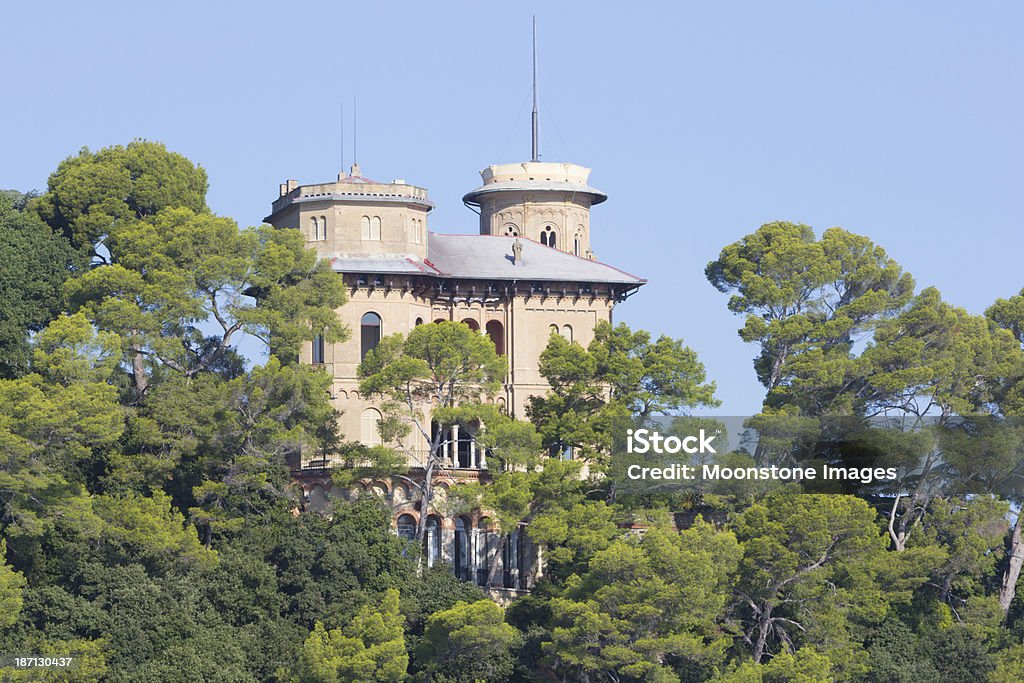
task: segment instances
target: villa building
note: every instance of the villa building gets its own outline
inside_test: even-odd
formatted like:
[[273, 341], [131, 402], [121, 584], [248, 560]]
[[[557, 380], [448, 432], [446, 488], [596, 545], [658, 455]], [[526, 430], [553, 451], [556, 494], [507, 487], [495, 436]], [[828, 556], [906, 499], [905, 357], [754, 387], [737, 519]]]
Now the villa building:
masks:
[[[508, 375], [496, 403], [512, 414], [523, 418], [528, 397], [546, 393], [548, 386], [538, 369], [539, 357], [553, 332], [587, 346], [599, 321], [611, 321], [614, 305], [634, 293], [646, 281], [596, 260], [591, 241], [591, 208], [608, 198], [588, 183], [590, 170], [574, 164], [535, 161], [491, 166], [481, 172], [482, 185], [464, 196], [464, 203], [479, 213], [479, 234], [431, 232], [427, 219], [433, 206], [426, 189], [398, 180], [380, 183], [362, 176], [357, 165], [333, 182], [303, 185], [291, 179], [282, 185], [266, 221], [276, 227], [296, 228], [345, 281], [349, 300], [337, 313], [352, 332], [347, 342], [327, 345], [321, 338], [303, 348], [300, 361], [323, 366], [333, 376], [332, 399], [342, 413], [338, 427], [346, 439], [373, 445], [381, 443], [376, 425], [382, 416], [377, 406], [359, 393], [358, 364], [385, 334], [407, 334], [417, 325], [438, 321], [457, 321], [488, 336], [508, 362]], [[407, 480], [397, 477], [364, 482], [364, 487], [391, 502], [394, 525], [399, 536], [412, 537], [420, 514], [428, 514], [428, 562], [447, 561], [462, 579], [512, 592], [529, 589], [543, 567], [538, 552], [520, 532], [512, 532], [501, 547], [485, 513], [447, 518], [436, 510], [421, 511]], [[447, 441], [446, 462], [436, 481], [438, 502], [452, 485], [487, 479], [486, 455], [476, 447], [471, 429], [454, 427]], [[296, 475], [311, 509], [321, 508], [332, 493], [328, 461], [295, 462]], [[423, 439], [412, 446], [409, 477], [420, 476], [429, 445]], [[501, 572], [488, 577], [492, 558], [501, 552]]]

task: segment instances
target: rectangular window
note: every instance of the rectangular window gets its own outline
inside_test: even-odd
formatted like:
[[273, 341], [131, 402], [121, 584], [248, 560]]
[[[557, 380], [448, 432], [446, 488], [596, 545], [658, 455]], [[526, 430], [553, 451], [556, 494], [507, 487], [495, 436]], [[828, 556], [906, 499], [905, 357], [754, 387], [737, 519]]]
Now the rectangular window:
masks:
[[325, 361], [325, 347], [323, 335], [318, 335], [313, 339], [312, 346], [312, 364], [323, 364]]

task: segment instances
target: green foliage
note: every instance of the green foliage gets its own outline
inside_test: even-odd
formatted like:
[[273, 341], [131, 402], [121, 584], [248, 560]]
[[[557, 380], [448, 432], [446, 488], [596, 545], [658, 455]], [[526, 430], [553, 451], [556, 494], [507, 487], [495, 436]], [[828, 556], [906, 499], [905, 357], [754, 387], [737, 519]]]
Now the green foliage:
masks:
[[[538, 441], [530, 425], [518, 424], [485, 400], [496, 393], [507, 373], [507, 359], [498, 355], [490, 338], [472, 330], [464, 323], [442, 322], [416, 326], [405, 339], [396, 334], [385, 338], [364, 358], [359, 367], [360, 390], [365, 396], [383, 398], [383, 418], [378, 427], [383, 441], [411, 461], [421, 463], [425, 474], [418, 485], [422, 511], [434, 506], [434, 480], [439, 469], [444, 467], [445, 435], [453, 425], [461, 425], [484, 435], [483, 444], [491, 447], [493, 456], [508, 462], [533, 457]], [[427, 514], [419, 517], [416, 535], [419, 545], [425, 543]], [[425, 459], [414, 448], [419, 439], [430, 445]], [[408, 439], [409, 433], [415, 434], [413, 442]]]
[[951, 414], [969, 415], [982, 409], [996, 397], [997, 387], [1004, 383], [1004, 378], [1019, 372], [1022, 358], [1020, 346], [1009, 332], [998, 328], [983, 317], [972, 315], [943, 301], [937, 289], [927, 288], [911, 300], [906, 310], [877, 326], [872, 344], [864, 352], [860, 362], [866, 385], [863, 390], [872, 402], [919, 416], [938, 408], [944, 416]]
[[433, 400], [440, 407], [454, 407], [496, 391], [507, 372], [506, 361], [497, 354], [489, 338], [473, 331], [463, 323], [441, 322], [416, 326], [404, 340], [399, 334], [384, 339], [369, 353], [360, 365], [361, 389], [364, 393], [389, 397], [401, 403]]
[[[285, 358], [296, 358], [300, 343], [322, 333], [327, 341], [340, 341], [347, 334], [334, 311], [345, 301], [342, 280], [308, 248], [298, 230], [276, 230], [267, 226], [240, 232], [233, 220], [182, 208], [168, 208], [145, 220], [133, 221], [117, 229], [109, 247], [114, 263], [99, 266], [68, 284], [68, 297], [74, 306], [86, 312], [99, 328], [115, 332], [125, 339], [135, 358], [140, 355], [148, 362], [156, 361], [188, 377], [216, 368], [224, 360], [234, 336], [244, 331], [265, 340], [272, 339], [275, 352]], [[217, 332], [208, 338], [200, 326], [210, 320]]]
[[719, 405], [714, 396], [715, 384], [706, 382], [705, 370], [694, 352], [680, 341], [663, 336], [652, 342], [647, 331], [631, 331], [624, 323], [614, 327], [610, 323], [601, 322], [595, 327], [594, 338], [587, 348], [553, 334], [540, 358], [539, 370], [551, 386], [549, 395], [530, 397], [527, 409], [530, 418], [537, 426], [546, 448], [559, 452], [570, 446], [579, 457], [594, 459], [610, 452], [616, 437], [624, 433], [634, 419], [643, 422], [653, 416], [667, 414], [686, 408]]
[[932, 546], [944, 550], [944, 559], [933, 566], [931, 583], [937, 588], [940, 600], [951, 603], [956, 609], [961, 609], [967, 596], [983, 594], [984, 584], [994, 572], [1001, 555], [1008, 525], [1006, 519], [1009, 506], [990, 497], [979, 497], [968, 499], [944, 498], [933, 501], [929, 513], [911, 536], [908, 547]]
[[0, 263], [4, 264], [0, 272], [0, 378], [13, 378], [26, 372], [31, 359], [31, 351], [28, 340], [29, 333], [39, 331], [60, 312], [63, 301], [62, 288], [65, 281], [79, 265], [77, 256], [66, 240], [39, 219], [34, 213], [18, 210], [12, 198], [0, 195]]
[[884, 560], [886, 542], [875, 523], [876, 514], [864, 501], [851, 496], [831, 495], [782, 495], [771, 496], [740, 513], [733, 526], [743, 546], [743, 558], [735, 595], [743, 616], [743, 625], [755, 662], [762, 662], [773, 641], [779, 643], [783, 649], [792, 649], [803, 641], [809, 644], [834, 645], [847, 649], [855, 648], [856, 634], [850, 631], [851, 623], [877, 621], [884, 617], [887, 607], [883, 588], [875, 578]]
[[482, 680], [500, 683], [511, 675], [514, 663], [514, 652], [521, 640], [518, 631], [504, 621], [504, 611], [491, 600], [485, 599], [474, 602], [458, 602], [449, 609], [436, 612], [428, 618], [424, 637], [417, 648], [416, 657], [421, 668], [433, 679], [469, 683]]
[[796, 683], [829, 683], [835, 680], [829, 658], [810, 647], [804, 647], [794, 653], [785, 652], [773, 657], [770, 661], [763, 665], [759, 665], [752, 662], [746, 662], [727, 674], [713, 679], [713, 683]]
[[299, 654], [299, 680], [303, 683], [334, 683], [343, 681], [362, 682], [398, 682], [405, 679], [408, 661], [403, 635], [402, 618], [399, 612], [399, 595], [397, 590], [392, 589], [385, 592], [380, 606], [366, 605], [342, 628], [328, 630], [318, 620]]
[[22, 592], [26, 584], [24, 576], [10, 567], [6, 562], [6, 554], [7, 546], [5, 540], [0, 539], [0, 632], [16, 623], [23, 605], [23, 599]]
[[530, 539], [547, 547], [548, 572], [558, 577], [567, 577], [574, 573], [582, 573], [590, 559], [610, 546], [623, 532], [617, 523], [619, 516], [614, 508], [603, 501], [587, 500], [571, 504], [571, 500], [560, 499], [561, 505], [549, 505], [533, 517], [528, 530]]
[[848, 413], [858, 408], [859, 397], [849, 384], [856, 375], [852, 352], [855, 338], [871, 330], [886, 317], [902, 309], [913, 294], [914, 280], [878, 246], [865, 238], [835, 227], [825, 231], [819, 241], [809, 226], [777, 221], [766, 225], [723, 249], [718, 259], [708, 264], [705, 273], [711, 284], [724, 293], [734, 293], [729, 302], [729, 310], [747, 317], [739, 333], [742, 340], [759, 344], [760, 352], [754, 364], [757, 376], [766, 389], [765, 407], [773, 410], [784, 405], [797, 407], [806, 414]]
[[92, 249], [119, 227], [156, 214], [164, 208], [183, 207], [195, 212], [206, 212], [205, 197], [208, 185], [206, 173], [183, 156], [166, 150], [163, 144], [138, 139], [125, 146], [108, 147], [94, 153], [84, 147], [77, 156], [67, 158], [49, 178], [47, 193], [36, 202], [35, 209], [53, 228], [64, 233], [76, 248]]
[[[78, 657], [73, 672], [0, 670], [3, 680], [156, 681], [528, 681], [901, 681], [1018, 680], [1024, 677], [1018, 627], [1004, 623], [1024, 559], [1021, 525], [1006, 520], [1019, 505], [1024, 433], [1009, 420], [1024, 407], [1024, 294], [997, 301], [982, 319], [944, 302], [933, 288], [914, 296], [912, 278], [867, 239], [835, 228], [818, 238], [805, 226], [774, 222], [724, 249], [706, 274], [746, 319], [740, 337], [761, 347], [755, 366], [766, 388], [766, 413], [756, 419], [758, 453], [722, 455], [735, 463], [854, 457], [900, 468], [899, 482], [865, 491], [871, 502], [845, 495], [787, 495], [764, 486], [708, 488], [696, 497], [614, 494], [605, 461], [625, 427], [673, 414], [676, 432], [710, 424], [677, 414], [718, 403], [698, 357], [680, 341], [601, 323], [587, 348], [553, 335], [540, 361], [552, 392], [530, 402], [531, 425], [491, 403], [508, 367], [487, 337], [456, 323], [419, 325], [407, 336], [385, 338], [360, 366], [363, 393], [384, 400], [383, 446], [371, 448], [339, 441], [328, 373], [292, 362], [304, 340], [345, 338], [335, 311], [344, 301], [343, 283], [294, 230], [245, 229], [207, 210], [205, 171], [159, 144], [140, 141], [67, 159], [51, 177], [45, 196], [0, 195], [0, 410], [0, 625], [5, 651]], [[290, 470], [300, 453], [341, 459], [353, 467], [333, 473], [338, 486], [371, 472], [391, 473], [407, 458], [410, 432], [431, 443], [421, 507], [429, 510], [443, 443], [429, 421], [472, 429], [490, 464], [489, 484], [452, 486], [443, 511], [484, 510], [500, 535], [524, 532], [546, 558], [543, 580], [506, 612], [444, 566], [419, 568], [390, 528], [391, 512], [372, 496], [332, 501], [323, 514], [304, 514]], [[841, 446], [828, 442], [841, 428], [817, 417], [840, 413], [858, 424], [877, 412], [902, 419]], [[233, 344], [244, 331], [266, 339], [274, 352], [263, 367], [247, 368]], [[728, 503], [711, 525], [695, 514], [717, 499]], [[940, 416], [941, 428], [907, 431], [932, 413]], [[979, 410], [991, 418], [953, 419]]]
[[999, 652], [994, 656], [995, 667], [989, 675], [987, 679], [989, 683], [1015, 683], [1024, 679], [1024, 644], [1017, 644]]
[[980, 631], [970, 625], [957, 624], [948, 628], [931, 630], [923, 642], [923, 647], [929, 661], [938, 673], [938, 680], [954, 683], [966, 683], [985, 679], [995, 666], [989, 647]]
[[585, 574], [568, 581], [566, 595], [550, 601], [553, 628], [550, 641], [542, 646], [555, 671], [578, 680], [624, 679], [629, 680], [678, 680], [664, 663], [667, 657], [683, 657], [709, 664], [720, 663], [731, 640], [721, 627], [729, 593], [742, 552], [733, 533], [716, 531], [712, 525], [698, 521], [694, 526], [679, 533], [655, 528], [647, 531], [640, 542], [628, 539], [619, 540], [594, 555]]

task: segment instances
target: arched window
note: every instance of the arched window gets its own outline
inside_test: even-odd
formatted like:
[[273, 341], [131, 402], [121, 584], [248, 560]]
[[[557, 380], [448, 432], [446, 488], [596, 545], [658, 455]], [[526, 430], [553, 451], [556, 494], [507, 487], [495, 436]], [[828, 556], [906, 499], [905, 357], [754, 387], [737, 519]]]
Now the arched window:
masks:
[[496, 320], [491, 320], [486, 323], [485, 329], [488, 336], [494, 344], [496, 352], [500, 355], [505, 355], [503, 326], [502, 323]]
[[480, 327], [478, 322], [474, 319], [470, 318], [462, 319], [462, 323], [467, 325], [471, 330], [475, 331], [479, 331]]
[[325, 345], [323, 335], [316, 335], [312, 342], [312, 364], [321, 364], [325, 362]]
[[556, 245], [556, 235], [554, 229], [550, 226], [546, 226], [541, 233], [541, 238], [540, 240], [543, 245], [554, 248]]
[[518, 228], [515, 224], [509, 223], [504, 225], [504, 234], [507, 236], [518, 236], [519, 234]]
[[309, 218], [310, 229], [309, 227], [309, 239], [315, 242], [322, 242], [327, 239], [327, 216], [322, 216], [318, 218], [315, 215]]
[[362, 216], [360, 220], [361, 236], [361, 240], [370, 240], [370, 218], [367, 216]]
[[574, 255], [578, 256], [582, 256], [582, 249], [583, 237], [581, 232], [577, 232], [574, 238]]
[[396, 524], [398, 536], [404, 540], [411, 541], [415, 539], [416, 527], [416, 521], [410, 514], [402, 514], [398, 519]]
[[375, 241], [381, 241], [381, 219], [379, 216], [375, 216], [370, 219], [370, 235], [369, 239]]
[[471, 575], [470, 534], [471, 529], [470, 524], [464, 517], [458, 517], [455, 521], [454, 554], [454, 565], [455, 575], [460, 579], [464, 581], [472, 581]]
[[443, 318], [438, 318], [434, 320], [434, 323], [437, 324], [442, 323], [447, 321]]
[[549, 336], [552, 335], [559, 335], [560, 333], [559, 328], [557, 324], [553, 324], [549, 325]]
[[380, 412], [374, 408], [368, 408], [361, 414], [361, 443], [366, 446], [372, 446], [381, 445], [381, 439], [378, 427], [382, 416]]
[[423, 324], [424, 322], [422, 317], [417, 317], [415, 321], [415, 326], [419, 326]]
[[432, 567], [440, 558], [441, 532], [439, 519], [432, 514], [427, 521], [426, 531], [427, 553], [427, 561], [428, 567]]
[[571, 326], [565, 324], [562, 328], [562, 335], [565, 339], [571, 343], [573, 340], [573, 332]]
[[366, 312], [361, 319], [361, 359], [364, 359], [369, 352], [377, 346], [381, 338], [382, 324], [380, 316], [373, 312]]
[[476, 555], [477, 576], [476, 581], [477, 585], [486, 586], [492, 560], [496, 552], [498, 535], [492, 530], [491, 520], [483, 516], [479, 521], [477, 530]]

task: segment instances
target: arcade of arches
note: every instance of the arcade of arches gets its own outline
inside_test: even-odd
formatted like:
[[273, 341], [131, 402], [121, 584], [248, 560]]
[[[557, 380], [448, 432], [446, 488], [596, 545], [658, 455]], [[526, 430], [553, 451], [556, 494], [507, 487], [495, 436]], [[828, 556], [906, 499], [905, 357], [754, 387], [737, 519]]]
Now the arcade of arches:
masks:
[[[504, 534], [487, 515], [478, 511], [446, 517], [437, 510], [431, 510], [426, 523], [425, 558], [428, 566], [447, 565], [459, 579], [490, 589], [498, 589], [504, 593], [528, 590], [533, 587], [541, 572], [540, 549], [530, 542], [524, 525]], [[392, 508], [392, 529], [399, 537], [414, 544], [420, 512], [418, 491], [400, 478], [394, 477], [390, 479], [364, 480], [351, 489], [341, 490], [334, 488], [329, 479], [314, 484], [304, 491], [307, 510], [325, 513], [329, 508], [331, 498], [336, 495], [349, 499], [361, 495], [376, 495]], [[439, 484], [434, 497], [442, 508], [448, 489], [459, 482], [454, 478]]]

